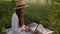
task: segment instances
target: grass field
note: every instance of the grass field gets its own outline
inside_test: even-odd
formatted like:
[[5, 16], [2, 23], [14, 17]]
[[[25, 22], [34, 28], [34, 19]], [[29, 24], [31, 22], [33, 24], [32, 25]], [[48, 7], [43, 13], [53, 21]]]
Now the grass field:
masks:
[[28, 24], [32, 22], [35, 22], [40, 24], [40, 23], [44, 25], [45, 27], [50, 29], [56, 32], [52, 33], [55, 34], [60, 34], [60, 28], [59, 30], [60, 26], [60, 3], [58, 3], [54, 2], [51, 6], [46, 5], [48, 6], [42, 6], [39, 4], [31, 4], [30, 7], [26, 8], [25, 13], [24, 11], [25, 15], [25, 23]]
[[[25, 9], [24, 14], [24, 15], [25, 21], [24, 19], [25, 23], [26, 24], [30, 24], [31, 22], [35, 22], [39, 24], [43, 24], [45, 26], [43, 27], [49, 28], [49, 29], [54, 31], [54, 33], [52, 34], [60, 34], [60, 3], [54, 2], [54, 4], [53, 2], [51, 6], [48, 5], [42, 6], [39, 4], [33, 4], [33, 3], [28, 5], [31, 5], [29, 7]], [[11, 27], [11, 17], [14, 11], [12, 11], [11, 7], [12, 7], [14, 6], [7, 5], [6, 5], [5, 9], [2, 5], [2, 8], [0, 10], [0, 34], [6, 34], [1, 32], [1, 31], [4, 26], [6, 29]], [[9, 6], [9, 8], [7, 7]], [[3, 11], [5, 12], [2, 12]]]

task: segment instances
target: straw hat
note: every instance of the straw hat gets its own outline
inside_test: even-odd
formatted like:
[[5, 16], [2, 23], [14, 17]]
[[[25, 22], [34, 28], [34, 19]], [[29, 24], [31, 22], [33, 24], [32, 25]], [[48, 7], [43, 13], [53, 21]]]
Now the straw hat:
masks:
[[25, 4], [24, 0], [18, 0], [20, 1], [16, 2], [16, 6], [23, 5]]

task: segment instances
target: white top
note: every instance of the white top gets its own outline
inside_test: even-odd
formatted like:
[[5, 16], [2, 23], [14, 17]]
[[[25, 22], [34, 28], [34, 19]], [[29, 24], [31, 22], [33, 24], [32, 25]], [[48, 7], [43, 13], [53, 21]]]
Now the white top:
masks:
[[15, 12], [12, 17], [12, 24], [11, 22], [12, 26], [12, 29], [13, 31], [18, 30], [19, 24], [18, 17]]

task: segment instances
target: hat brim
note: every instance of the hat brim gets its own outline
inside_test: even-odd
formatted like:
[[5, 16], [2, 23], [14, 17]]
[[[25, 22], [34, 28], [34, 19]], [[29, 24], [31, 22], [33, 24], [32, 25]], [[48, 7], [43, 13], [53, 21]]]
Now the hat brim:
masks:
[[17, 7], [13, 9], [19, 9], [29, 7], [29, 5], [21, 5], [19, 6], [15, 6]]

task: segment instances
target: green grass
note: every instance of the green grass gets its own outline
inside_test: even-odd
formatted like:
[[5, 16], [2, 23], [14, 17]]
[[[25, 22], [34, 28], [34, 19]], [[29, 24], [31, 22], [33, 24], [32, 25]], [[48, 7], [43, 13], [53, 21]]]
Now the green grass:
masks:
[[26, 8], [25, 12], [24, 10], [25, 16], [25, 23], [28, 24], [32, 22], [35, 22], [39, 24], [43, 24], [45, 27], [50, 29], [54, 31], [54, 33], [52, 34], [59, 34], [60, 32], [60, 28], [59, 30], [60, 26], [60, 3], [54, 3], [50, 6], [46, 5], [47, 6], [42, 6], [39, 4], [40, 5], [35, 4], [31, 4], [30, 7]]
[[[54, 33], [52, 34], [60, 34], [60, 3], [54, 3], [56, 2], [52, 3], [52, 5], [50, 6], [48, 5], [42, 6], [39, 4], [30, 4], [30, 6], [29, 7], [25, 9], [24, 13], [24, 17], [25, 21], [24, 19], [25, 23], [26, 24], [30, 24], [31, 22], [35, 22], [39, 24], [43, 24], [44, 26], [45, 27], [49, 29], [54, 31]], [[0, 34], [6, 34], [1, 32], [1, 31], [4, 26], [6, 29], [11, 27], [11, 18], [14, 11], [13, 12], [11, 8], [13, 8], [13, 5], [9, 4], [10, 5], [3, 5], [6, 7], [4, 8], [2, 4], [2, 8], [0, 10]], [[8, 9], [8, 7], [9, 7], [9, 8]], [[3, 11], [3, 12], [2, 13], [2, 11]]]

